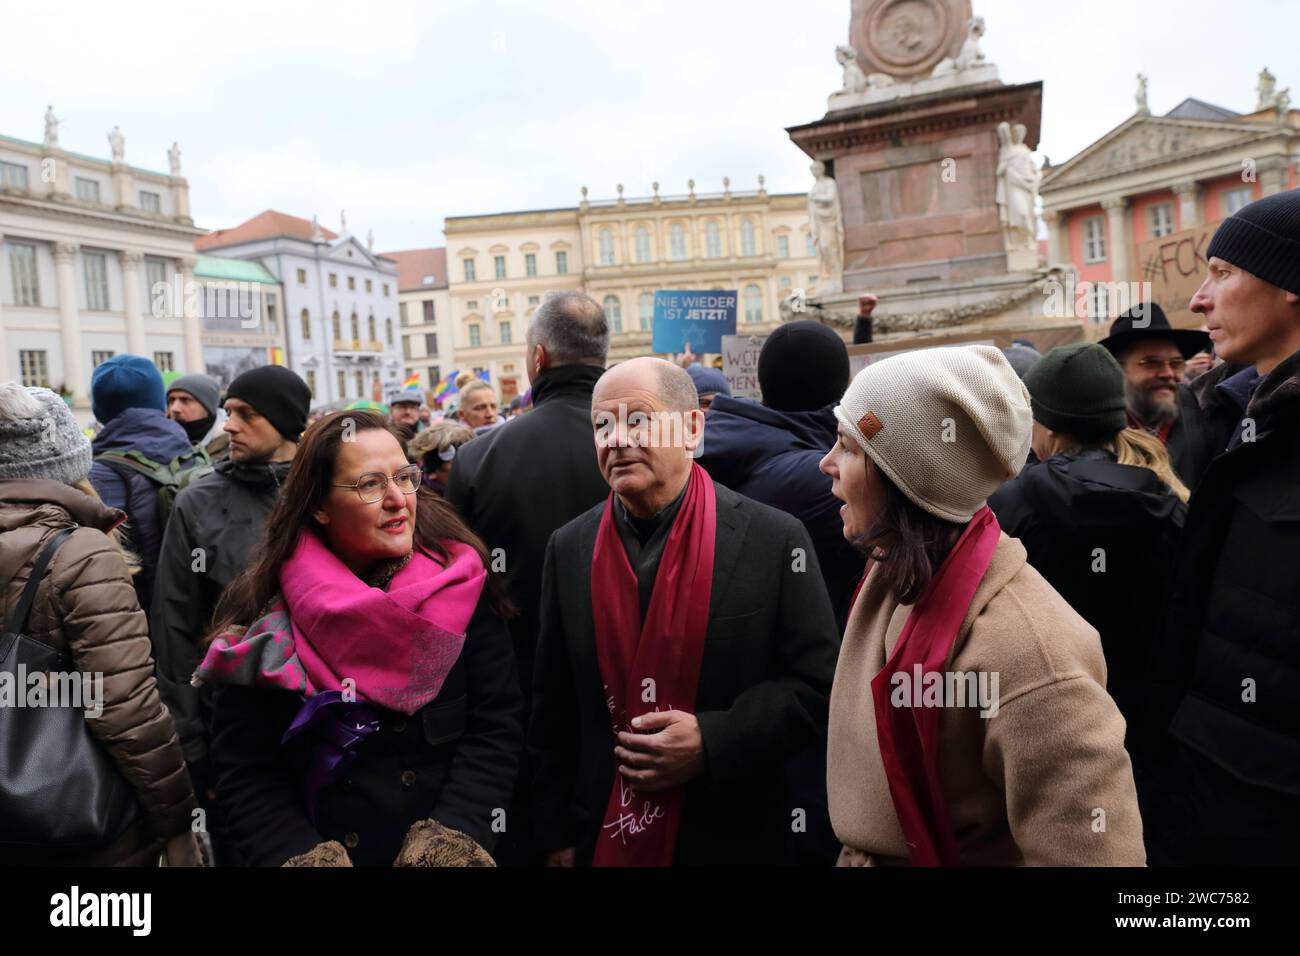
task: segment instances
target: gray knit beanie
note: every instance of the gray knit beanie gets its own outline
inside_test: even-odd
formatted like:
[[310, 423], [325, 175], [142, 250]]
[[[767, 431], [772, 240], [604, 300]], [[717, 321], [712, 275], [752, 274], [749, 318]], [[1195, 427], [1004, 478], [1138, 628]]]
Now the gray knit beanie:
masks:
[[88, 477], [92, 464], [91, 442], [83, 433], [62, 398], [46, 388], [34, 387], [26, 388], [14, 382], [0, 384], [0, 480], [17, 479], [46, 479], [72, 484]]

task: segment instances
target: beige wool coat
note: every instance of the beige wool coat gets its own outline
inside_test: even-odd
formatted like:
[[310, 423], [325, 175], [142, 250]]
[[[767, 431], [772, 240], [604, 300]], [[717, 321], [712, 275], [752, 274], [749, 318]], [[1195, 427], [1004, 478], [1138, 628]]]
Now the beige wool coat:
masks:
[[[981, 718], [979, 706], [944, 706], [939, 718], [939, 775], [953, 823], [961, 865], [1145, 865], [1145, 850], [1131, 766], [1124, 744], [1125, 722], [1105, 689], [1106, 671], [1099, 636], [1028, 563], [1021, 543], [1003, 534], [963, 622], [946, 663], [947, 671], [998, 674], [997, 715]], [[912, 609], [898, 604], [874, 572], [863, 585], [848, 622], [833, 685], [829, 716], [828, 795], [831, 821], [843, 847], [839, 865], [909, 865], [909, 858], [880, 757], [870, 682], [885, 665]]]

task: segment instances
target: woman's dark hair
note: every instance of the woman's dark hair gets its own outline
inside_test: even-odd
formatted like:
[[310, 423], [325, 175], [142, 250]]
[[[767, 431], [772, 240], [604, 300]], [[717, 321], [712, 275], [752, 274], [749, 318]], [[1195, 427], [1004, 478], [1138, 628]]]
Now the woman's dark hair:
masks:
[[[312, 513], [331, 489], [338, 452], [345, 438], [364, 431], [383, 430], [401, 440], [383, 417], [371, 412], [357, 410], [332, 413], [309, 426], [302, 436], [283, 488], [269, 517], [253, 561], [225, 590], [215, 610], [211, 636], [235, 625], [249, 625], [279, 591], [279, 571], [292, 554], [302, 530], [321, 528]], [[515, 613], [500, 577], [491, 571], [489, 556], [484, 543], [469, 529], [451, 505], [431, 491], [419, 489], [413, 539], [415, 548], [444, 564], [450, 558], [443, 541], [463, 542], [473, 548], [488, 571], [484, 594], [493, 612], [505, 618]]]
[[[885, 503], [874, 523], [867, 532], [855, 539], [853, 544], [881, 566], [876, 571], [899, 602], [906, 605], [914, 604], [927, 589], [935, 573], [962, 533], [964, 525], [941, 519], [920, 508], [902, 493], [884, 473], [875, 469], [884, 490]], [[868, 467], [874, 467], [874, 463], [868, 461]]]

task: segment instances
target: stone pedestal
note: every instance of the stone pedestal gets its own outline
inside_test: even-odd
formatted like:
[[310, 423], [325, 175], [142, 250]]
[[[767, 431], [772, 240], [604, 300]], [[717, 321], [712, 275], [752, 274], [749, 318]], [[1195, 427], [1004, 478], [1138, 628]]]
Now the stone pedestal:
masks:
[[845, 233], [844, 291], [854, 292], [927, 283], [959, 285], [980, 277], [1001, 275], [1038, 264], [1024, 256], [1009, 264], [996, 201], [999, 123], [1024, 124], [1026, 145], [1036, 149], [1039, 137], [1042, 84], [1004, 85], [996, 82], [971, 86], [961, 85], [922, 95], [881, 101], [829, 113], [823, 119], [787, 130], [793, 141], [810, 156], [825, 163], [839, 186]]

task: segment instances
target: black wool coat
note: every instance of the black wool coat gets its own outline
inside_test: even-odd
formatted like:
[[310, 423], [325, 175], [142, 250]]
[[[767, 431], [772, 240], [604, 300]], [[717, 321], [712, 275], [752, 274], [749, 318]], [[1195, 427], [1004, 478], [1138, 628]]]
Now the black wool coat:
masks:
[[[705, 775], [689, 783], [673, 865], [777, 864], [791, 862], [798, 848], [790, 833], [813, 812], [793, 804], [783, 782], [783, 763], [825, 733], [829, 695], [840, 638], [808, 533], [796, 518], [737, 494], [716, 483], [717, 528], [709, 619], [694, 711], [700, 726], [706, 761]], [[603, 505], [593, 508], [556, 532], [548, 547], [542, 585], [542, 617], [528, 749], [536, 766], [534, 813], [539, 845], [545, 852], [575, 846], [579, 863], [590, 862], [615, 776], [615, 744], [596, 655], [590, 578], [593, 551]]]
[[314, 823], [307, 812], [303, 790], [310, 750], [303, 737], [282, 746], [282, 736], [303, 704], [299, 695], [281, 690], [225, 686], [215, 689], [211, 757], [216, 776], [216, 792], [230, 836], [249, 865], [277, 866], [327, 840], [343, 843], [355, 865], [391, 866], [412, 823], [429, 818], [467, 834], [489, 851], [510, 822], [507, 811], [523, 744], [518, 683], [506, 625], [482, 601], [468, 628], [462, 652], [435, 699], [409, 717], [381, 708], [381, 729], [360, 743], [357, 758], [343, 778], [321, 790]]

